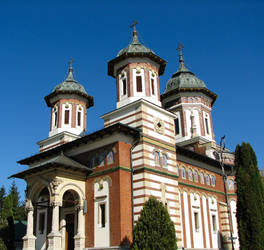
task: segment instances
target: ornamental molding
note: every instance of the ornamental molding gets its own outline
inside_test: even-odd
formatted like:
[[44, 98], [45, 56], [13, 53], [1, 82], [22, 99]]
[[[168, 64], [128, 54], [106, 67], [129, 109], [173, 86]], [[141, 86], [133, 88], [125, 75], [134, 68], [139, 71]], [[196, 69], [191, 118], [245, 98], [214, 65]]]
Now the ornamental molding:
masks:
[[63, 180], [56, 177], [50, 182], [52, 193], [55, 194], [60, 184], [63, 183]]
[[160, 120], [162, 119], [156, 118], [154, 120], [154, 127], [155, 131], [159, 133], [160, 134], [164, 134], [165, 127], [164, 125], [164, 121]]

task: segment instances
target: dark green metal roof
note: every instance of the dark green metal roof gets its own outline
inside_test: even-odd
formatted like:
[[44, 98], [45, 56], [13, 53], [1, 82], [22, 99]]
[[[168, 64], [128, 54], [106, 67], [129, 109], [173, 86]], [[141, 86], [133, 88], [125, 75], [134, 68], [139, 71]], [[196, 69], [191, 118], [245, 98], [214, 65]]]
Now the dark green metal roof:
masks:
[[180, 58], [179, 60], [180, 64], [178, 69], [176, 73], [173, 74], [171, 79], [167, 82], [165, 93], [166, 93], [174, 89], [181, 88], [206, 88], [206, 86], [204, 82], [195, 76], [194, 72], [193, 74], [189, 69], [187, 69], [184, 63], [184, 61], [182, 53], [180, 53]]
[[72, 66], [70, 66], [68, 75], [65, 81], [64, 81], [58, 85], [54, 88], [52, 93], [45, 97], [45, 100], [47, 104], [50, 108], [51, 105], [52, 107], [51, 98], [59, 94], [75, 94], [79, 95], [83, 97], [87, 100], [87, 108], [91, 106], [93, 106], [93, 97], [88, 95], [84, 87], [75, 80], [73, 76], [73, 70]]
[[150, 53], [156, 54], [154, 52], [140, 43], [138, 39], [138, 35], [136, 30], [134, 28], [133, 32], [133, 35], [132, 42], [125, 48], [119, 51], [119, 54], [118, 52], [117, 57], [122, 55], [126, 53], [133, 53], [137, 52]]
[[115, 64], [128, 58], [142, 58], [147, 57], [158, 64], [160, 66], [159, 69], [159, 75], [163, 75], [166, 65], [166, 61], [161, 58], [155, 54], [152, 50], [143, 45], [139, 42], [138, 35], [136, 30], [134, 27], [132, 41], [128, 46], [118, 52], [117, 57], [116, 57], [112, 60], [108, 62], [108, 75], [115, 77], [114, 72], [114, 66]]

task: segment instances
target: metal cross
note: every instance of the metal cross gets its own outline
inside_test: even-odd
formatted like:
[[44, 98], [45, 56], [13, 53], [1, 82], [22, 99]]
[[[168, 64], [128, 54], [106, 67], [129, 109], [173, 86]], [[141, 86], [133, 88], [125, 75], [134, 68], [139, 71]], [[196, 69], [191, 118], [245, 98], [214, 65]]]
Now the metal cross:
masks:
[[130, 24], [130, 28], [134, 28], [134, 31], [136, 29], [135, 26], [139, 23], [137, 21], [133, 20], [131, 26]]
[[69, 63], [70, 67], [71, 69], [72, 67], [72, 63], [75, 61], [73, 60], [75, 59], [71, 58], [68, 63]]
[[178, 45], [177, 50], [178, 50], [181, 55], [182, 53], [182, 51], [184, 47], [182, 43], [179, 42]]

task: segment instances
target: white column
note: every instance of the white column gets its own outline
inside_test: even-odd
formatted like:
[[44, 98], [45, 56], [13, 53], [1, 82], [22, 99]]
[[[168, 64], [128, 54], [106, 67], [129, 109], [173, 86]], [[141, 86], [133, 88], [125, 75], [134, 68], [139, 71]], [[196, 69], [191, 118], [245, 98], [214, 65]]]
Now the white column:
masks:
[[77, 233], [75, 237], [74, 235], [75, 243], [75, 250], [80, 250], [84, 249], [85, 245], [85, 241], [84, 226], [85, 217], [83, 213], [83, 206], [79, 206], [77, 207], [78, 217], [78, 222]]
[[34, 209], [31, 204], [31, 206], [26, 207], [27, 213], [27, 230], [26, 234], [23, 238], [23, 250], [35, 250], [35, 242], [36, 238], [33, 234], [34, 223], [33, 218], [33, 211]]
[[52, 220], [52, 232], [58, 232], [59, 230], [59, 205], [58, 203], [54, 203], [53, 205]]
[[52, 204], [53, 208], [52, 213], [52, 229], [51, 233], [47, 236], [49, 243], [48, 250], [61, 250], [61, 234], [59, 231], [59, 207], [60, 203], [58, 202], [53, 202]]

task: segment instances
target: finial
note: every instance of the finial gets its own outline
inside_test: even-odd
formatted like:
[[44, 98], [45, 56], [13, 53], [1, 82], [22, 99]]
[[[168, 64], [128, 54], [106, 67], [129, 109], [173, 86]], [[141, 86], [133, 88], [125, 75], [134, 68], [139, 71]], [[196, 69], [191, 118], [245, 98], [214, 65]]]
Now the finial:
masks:
[[69, 68], [69, 72], [73, 72], [73, 68], [72, 65], [74, 61], [73, 57], [72, 59], [71, 57], [68, 63], [70, 65]]
[[180, 62], [184, 62], [183, 55], [182, 51], [184, 47], [182, 43], [179, 42], [178, 45], [177, 49], [179, 52], [180, 57], [179, 60]]
[[133, 31], [136, 31], [136, 25], [139, 23], [137, 21], [133, 20], [131, 26], [130, 24], [130, 28], [133, 28]]
[[177, 49], [179, 52], [179, 60], [180, 64], [179, 67], [178, 72], [182, 71], [186, 71], [184, 72], [188, 71], [188, 70], [185, 65], [184, 62], [183, 54], [182, 51], [184, 47], [182, 43], [179, 42], [178, 45]]
[[139, 23], [137, 21], [133, 20], [131, 26], [130, 24], [130, 28], [133, 28], [133, 37], [132, 44], [140, 44], [138, 40], [138, 34], [137, 36], [136, 25]]
[[69, 68], [68, 72], [69, 72], [67, 77], [66, 80], [67, 81], [74, 81], [73, 74], [73, 67], [72, 66], [74, 59], [71, 58], [68, 63], [69, 64]]

